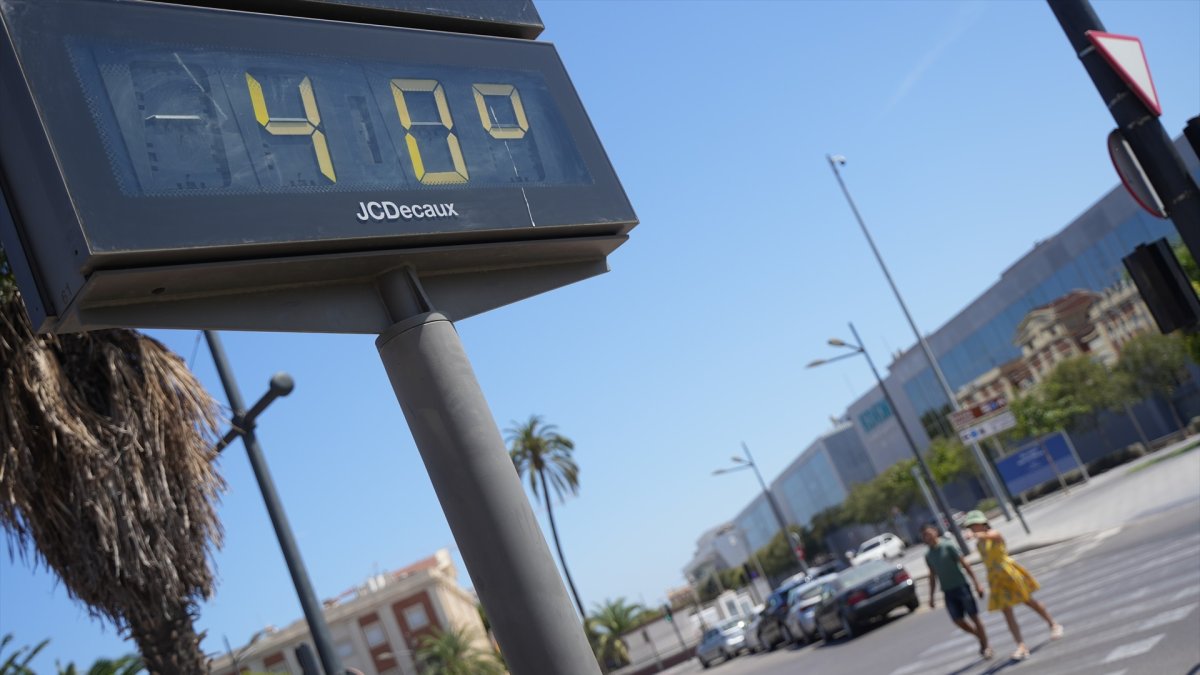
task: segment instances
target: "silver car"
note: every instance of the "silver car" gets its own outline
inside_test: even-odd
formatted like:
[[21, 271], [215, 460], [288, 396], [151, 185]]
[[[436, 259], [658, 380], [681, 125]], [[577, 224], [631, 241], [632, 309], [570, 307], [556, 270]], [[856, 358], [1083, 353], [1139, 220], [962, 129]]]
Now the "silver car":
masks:
[[717, 659], [728, 660], [747, 648], [745, 632], [747, 622], [742, 618], [726, 619], [715, 627], [711, 627], [706, 630], [696, 652], [697, 657], [703, 667], [707, 668]]
[[821, 599], [821, 591], [822, 585], [836, 578], [837, 574], [827, 574], [792, 589], [789, 593], [788, 600], [788, 611], [785, 621], [787, 627], [794, 639], [808, 643], [813, 642], [817, 636], [817, 631], [814, 613]]

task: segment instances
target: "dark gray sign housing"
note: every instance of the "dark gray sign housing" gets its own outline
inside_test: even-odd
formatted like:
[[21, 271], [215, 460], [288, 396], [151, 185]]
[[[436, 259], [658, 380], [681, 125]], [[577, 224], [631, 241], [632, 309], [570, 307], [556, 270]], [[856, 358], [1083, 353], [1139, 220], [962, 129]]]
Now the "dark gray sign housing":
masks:
[[433, 304], [453, 321], [606, 271], [606, 259], [637, 220], [552, 44], [143, 2], [0, 0], [0, 94], [6, 122], [0, 126], [0, 232], [37, 330], [63, 332], [114, 326], [379, 333], [393, 323], [377, 292], [377, 279], [402, 266], [414, 269]]

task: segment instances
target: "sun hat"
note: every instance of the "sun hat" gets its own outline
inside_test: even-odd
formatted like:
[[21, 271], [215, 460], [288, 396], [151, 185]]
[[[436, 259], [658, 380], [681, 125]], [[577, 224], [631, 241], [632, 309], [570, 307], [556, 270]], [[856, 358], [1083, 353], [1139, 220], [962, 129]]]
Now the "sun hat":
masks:
[[987, 524], [988, 520], [985, 514], [979, 510], [972, 510], [966, 514], [962, 522], [964, 526], [969, 526], [977, 524]]

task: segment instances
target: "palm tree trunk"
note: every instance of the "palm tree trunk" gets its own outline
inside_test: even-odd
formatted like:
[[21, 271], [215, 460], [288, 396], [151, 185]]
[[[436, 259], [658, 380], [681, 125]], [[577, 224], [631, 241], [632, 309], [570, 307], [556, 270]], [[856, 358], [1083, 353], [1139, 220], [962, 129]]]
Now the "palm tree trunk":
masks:
[[200, 647], [200, 636], [196, 633], [193, 623], [194, 605], [187, 601], [180, 605], [165, 598], [159, 612], [153, 615], [142, 611], [131, 611], [128, 616], [129, 630], [138, 646], [146, 669], [152, 675], [205, 675], [207, 659]]
[[568, 585], [582, 619], [586, 621], [587, 615], [577, 590], [568, 569], [562, 549], [553, 513], [551, 499], [549, 493], [549, 487], [545, 479], [543, 470], [539, 468], [539, 477], [541, 481], [549, 520], [559, 559]]

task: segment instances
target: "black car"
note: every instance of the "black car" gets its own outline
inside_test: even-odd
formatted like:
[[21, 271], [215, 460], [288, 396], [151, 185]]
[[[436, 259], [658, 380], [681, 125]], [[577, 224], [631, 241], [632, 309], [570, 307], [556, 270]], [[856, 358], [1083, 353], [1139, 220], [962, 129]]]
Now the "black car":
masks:
[[884, 616], [897, 607], [907, 607], [910, 612], [914, 611], [920, 606], [913, 580], [902, 566], [877, 559], [849, 569], [825, 584], [822, 590], [822, 599], [815, 613], [815, 621], [819, 635], [827, 642], [840, 632], [849, 639], [856, 636], [867, 622]]
[[779, 645], [791, 642], [794, 638], [786, 624], [788, 609], [787, 600], [791, 589], [805, 582], [808, 578], [803, 575], [797, 575], [788, 579], [769, 596], [760, 615], [757, 631], [758, 644], [761, 648], [772, 650]]

